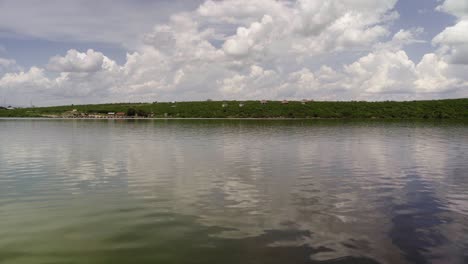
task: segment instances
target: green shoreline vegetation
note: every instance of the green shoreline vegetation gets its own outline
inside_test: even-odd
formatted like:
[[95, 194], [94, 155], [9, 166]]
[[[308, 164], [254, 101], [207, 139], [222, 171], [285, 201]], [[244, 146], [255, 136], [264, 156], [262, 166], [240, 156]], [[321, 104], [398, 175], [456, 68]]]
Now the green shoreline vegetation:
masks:
[[71, 105], [47, 107], [21, 108], [12, 109], [0, 108], [0, 117], [38, 117], [61, 118], [120, 118], [139, 117], [162, 118], [296, 118], [325, 119], [329, 118], [370, 119], [468, 119], [468, 98], [456, 99], [398, 102], [394, 101], [372, 102], [358, 101], [342, 102], [338, 101], [332, 102], [326, 101], [215, 101], [171, 102], [99, 104], [93, 105]]

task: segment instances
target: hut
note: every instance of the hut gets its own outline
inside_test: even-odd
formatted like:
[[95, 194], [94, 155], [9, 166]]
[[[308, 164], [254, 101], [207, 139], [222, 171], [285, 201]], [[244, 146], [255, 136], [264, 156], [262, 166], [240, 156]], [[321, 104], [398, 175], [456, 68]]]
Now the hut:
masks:
[[118, 112], [117, 111], [116, 116], [122, 118], [126, 116], [126, 113], [124, 112]]
[[267, 104], [268, 101], [266, 100], [261, 100], [260, 103], [263, 104]]
[[289, 102], [286, 100], [284, 100], [280, 103], [284, 104], [288, 104]]

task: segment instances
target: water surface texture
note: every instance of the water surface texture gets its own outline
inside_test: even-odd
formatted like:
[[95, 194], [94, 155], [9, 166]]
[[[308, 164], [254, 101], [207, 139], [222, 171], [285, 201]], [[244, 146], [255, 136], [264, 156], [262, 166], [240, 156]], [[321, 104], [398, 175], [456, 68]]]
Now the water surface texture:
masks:
[[468, 263], [468, 125], [454, 123], [308, 121], [210, 120], [7, 120], [0, 120], [0, 263], [294, 263]]

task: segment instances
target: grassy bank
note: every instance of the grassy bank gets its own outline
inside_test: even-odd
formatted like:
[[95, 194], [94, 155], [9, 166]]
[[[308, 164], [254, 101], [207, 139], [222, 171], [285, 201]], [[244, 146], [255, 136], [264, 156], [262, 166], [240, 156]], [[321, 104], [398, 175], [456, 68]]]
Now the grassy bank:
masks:
[[[317, 101], [311, 102], [289, 101], [286, 105], [279, 101], [270, 101], [263, 105], [260, 101], [215, 101], [193, 102], [161, 103], [134, 103], [130, 104], [126, 103], [90, 105], [75, 105], [33, 108], [25, 108], [10, 110], [0, 109], [0, 117], [64, 117], [97, 115], [106, 116], [108, 112], [122, 112], [128, 115], [148, 116], [162, 118], [282, 118], [355, 118], [364, 119], [368, 118], [391, 119], [468, 119], [468, 99], [461, 99], [397, 102], [390, 101], [382, 102], [333, 102]], [[76, 112], [71, 112], [74, 108]]]

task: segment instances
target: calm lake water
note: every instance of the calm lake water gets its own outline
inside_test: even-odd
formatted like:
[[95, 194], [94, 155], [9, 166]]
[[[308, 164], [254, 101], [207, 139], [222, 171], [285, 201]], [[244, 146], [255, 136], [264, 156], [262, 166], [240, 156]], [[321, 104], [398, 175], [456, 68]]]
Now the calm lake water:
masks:
[[4, 120], [0, 121], [0, 263], [299, 263], [468, 263], [468, 124], [455, 123], [308, 121], [208, 120]]

